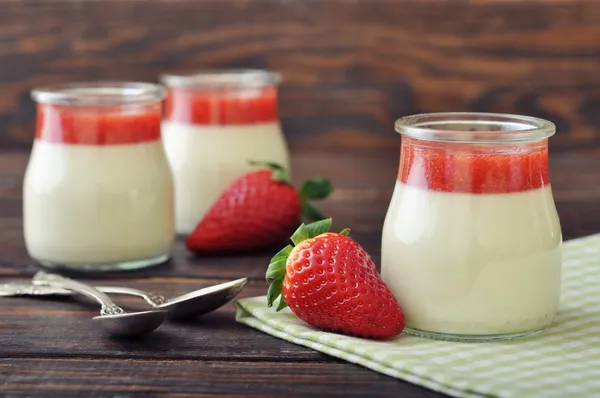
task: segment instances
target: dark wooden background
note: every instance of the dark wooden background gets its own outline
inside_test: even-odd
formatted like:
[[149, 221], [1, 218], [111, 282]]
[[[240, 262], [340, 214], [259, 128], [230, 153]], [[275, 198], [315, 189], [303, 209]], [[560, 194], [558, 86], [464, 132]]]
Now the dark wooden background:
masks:
[[408, 0], [144, 0], [78, 0], [20, 1], [0, 0], [0, 149], [29, 149], [33, 135], [34, 107], [28, 93], [32, 87], [51, 83], [95, 79], [121, 79], [154, 81], [161, 72], [201, 68], [236, 67], [270, 68], [282, 72], [285, 80], [281, 90], [281, 112], [286, 134], [294, 151], [317, 150], [380, 149], [397, 146], [399, 140], [391, 128], [396, 117], [417, 112], [464, 110], [524, 113], [550, 119], [558, 125], [558, 136], [551, 142], [556, 151], [600, 145], [600, 0], [432, 0], [428, 1]]

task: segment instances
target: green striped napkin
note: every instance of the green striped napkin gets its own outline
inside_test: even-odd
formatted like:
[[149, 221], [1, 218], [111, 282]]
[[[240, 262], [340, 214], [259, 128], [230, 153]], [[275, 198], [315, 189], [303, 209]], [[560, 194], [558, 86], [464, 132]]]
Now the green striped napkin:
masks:
[[540, 336], [509, 342], [483, 343], [459, 343], [429, 340], [404, 334], [392, 341], [378, 342], [318, 331], [297, 318], [287, 309], [278, 313], [266, 306], [266, 297], [258, 297], [239, 300], [236, 320], [274, 336], [348, 361], [397, 378], [457, 397], [478, 397], [482, 396], [503, 397], [600, 397], [600, 234], [570, 241], [564, 243], [563, 286], [561, 309], [554, 325]]

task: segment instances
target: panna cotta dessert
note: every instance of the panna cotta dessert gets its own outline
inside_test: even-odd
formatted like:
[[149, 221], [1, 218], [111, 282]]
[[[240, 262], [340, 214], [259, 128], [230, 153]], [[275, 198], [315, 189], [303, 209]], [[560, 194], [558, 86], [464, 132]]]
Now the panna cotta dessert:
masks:
[[258, 166], [250, 165], [250, 161], [273, 162], [289, 169], [289, 156], [287, 147], [279, 122], [277, 108], [277, 86], [280, 77], [272, 72], [257, 70], [223, 70], [219, 71], [162, 76], [161, 80], [168, 88], [162, 131], [162, 135], [168, 159], [173, 173], [175, 188], [176, 232], [182, 234], [191, 233], [218, 197], [233, 180]]
[[552, 323], [558, 310], [560, 296], [562, 235], [549, 180], [547, 139], [554, 133], [554, 125], [547, 121], [523, 116], [468, 113], [446, 113], [410, 116], [399, 120], [395, 128], [402, 134], [401, 155], [398, 177], [386, 217], [382, 237], [382, 276], [405, 312], [408, 332], [427, 337], [455, 340], [498, 340], [522, 337], [542, 330]]
[[165, 89], [159, 85], [140, 83], [99, 83], [65, 85], [34, 90], [31, 95], [38, 102], [36, 135], [24, 180], [24, 236], [27, 249], [31, 257], [45, 267], [66, 268], [82, 271], [104, 271], [139, 268], [165, 262], [169, 257], [174, 238], [174, 191], [172, 177], [161, 140], [161, 102], [165, 95]]

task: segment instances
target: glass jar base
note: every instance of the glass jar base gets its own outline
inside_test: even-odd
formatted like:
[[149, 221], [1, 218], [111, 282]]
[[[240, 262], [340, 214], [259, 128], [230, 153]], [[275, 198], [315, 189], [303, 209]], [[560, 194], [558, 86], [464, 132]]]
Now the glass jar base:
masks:
[[34, 258], [34, 261], [41, 266], [48, 269], [87, 273], [121, 271], [126, 271], [146, 268], [159, 265], [168, 261], [170, 257], [170, 253], [166, 253], [154, 257], [138, 260], [127, 261], [111, 263], [92, 263], [70, 264], [39, 260]]
[[547, 327], [542, 328], [531, 331], [527, 331], [514, 333], [498, 334], [487, 334], [483, 335], [469, 334], [458, 334], [444, 333], [425, 331], [413, 328], [405, 327], [404, 332], [411, 335], [435, 340], [439, 340], [457, 342], [476, 343], [495, 342], [517, 340], [535, 336], [543, 332]]

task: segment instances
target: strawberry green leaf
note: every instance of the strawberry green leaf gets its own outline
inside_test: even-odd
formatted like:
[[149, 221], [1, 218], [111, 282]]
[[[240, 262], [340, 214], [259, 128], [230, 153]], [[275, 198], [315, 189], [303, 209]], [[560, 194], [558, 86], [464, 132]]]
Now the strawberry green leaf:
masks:
[[272, 263], [277, 261], [280, 260], [286, 260], [293, 249], [292, 245], [288, 245], [282, 249], [276, 254], [273, 257], [270, 262]]
[[286, 270], [286, 259], [281, 259], [270, 263], [266, 274], [266, 278], [267, 282], [271, 283], [278, 280], [283, 280], [285, 276]]
[[274, 169], [272, 173], [272, 180], [285, 183], [285, 184], [292, 185], [292, 183], [289, 175], [287, 171], [283, 169]]
[[308, 202], [303, 202], [302, 205], [302, 214], [307, 218], [316, 221], [321, 220], [327, 218], [317, 207], [312, 204]]
[[307, 218], [311, 220], [322, 220], [327, 217], [315, 206], [308, 201], [312, 199], [324, 199], [333, 191], [333, 187], [330, 181], [324, 178], [316, 177], [305, 182], [300, 190], [299, 194], [302, 207], [302, 214]]
[[267, 294], [268, 307], [271, 307], [275, 301], [281, 294], [282, 286], [285, 275], [287, 258], [293, 249], [292, 245], [288, 245], [282, 249], [271, 259], [266, 275], [267, 280], [270, 284]]
[[297, 229], [291, 237], [290, 240], [295, 244], [293, 245], [297, 245], [301, 242], [309, 238], [308, 233], [308, 229], [307, 229], [305, 224], [303, 222]]
[[287, 259], [289, 255], [293, 248], [291, 245], [287, 245], [274, 256], [271, 260], [268, 269], [266, 273], [266, 278], [267, 282], [272, 283], [273, 281], [282, 280], [285, 276], [285, 268]]
[[333, 186], [330, 181], [324, 178], [320, 177], [316, 177], [306, 181], [303, 185], [300, 190], [300, 196], [305, 199], [323, 199], [327, 197], [333, 191]]
[[277, 163], [265, 161], [254, 161], [252, 160], [248, 163], [253, 166], [261, 166], [268, 169], [272, 169], [272, 180], [277, 181], [292, 185], [291, 179], [286, 169]]
[[332, 219], [330, 218], [325, 218], [327, 219], [320, 220], [307, 225], [306, 226], [309, 232], [309, 237], [312, 238], [327, 232], [330, 230], [332, 223]]
[[339, 233], [339, 234], [344, 236], [348, 236], [350, 232], [350, 229], [348, 228], [346, 228]]
[[279, 303], [276, 310], [278, 312], [287, 307], [287, 304], [284, 299], [283, 296], [281, 296], [279, 302]]
[[248, 163], [253, 166], [260, 166], [271, 169], [276, 170], [274, 169], [284, 170], [284, 167], [276, 163], [267, 161], [261, 161], [249, 160]]
[[272, 307], [276, 299], [281, 295], [282, 285], [281, 283], [274, 283], [269, 286], [267, 294], [267, 303], [268, 307]]
[[327, 218], [307, 225], [301, 224], [291, 237], [291, 241], [296, 245], [303, 241], [317, 236], [329, 231], [331, 227], [332, 222], [332, 218]]

